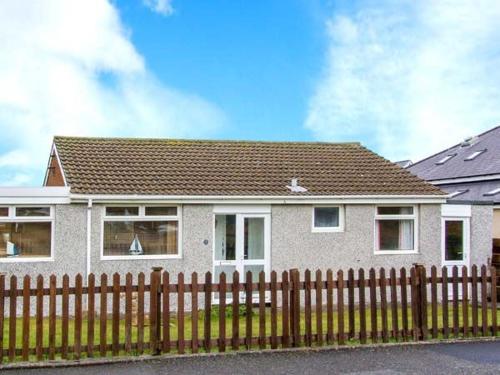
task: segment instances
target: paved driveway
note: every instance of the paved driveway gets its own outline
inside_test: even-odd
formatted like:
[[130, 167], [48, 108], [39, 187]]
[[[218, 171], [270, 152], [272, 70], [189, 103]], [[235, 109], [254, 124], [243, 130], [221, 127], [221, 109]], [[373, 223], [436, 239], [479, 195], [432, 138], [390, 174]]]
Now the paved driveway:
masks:
[[139, 375], [167, 374], [282, 374], [385, 374], [500, 374], [500, 341], [486, 342], [409, 346], [397, 346], [343, 350], [299, 351], [257, 353], [217, 356], [197, 356], [178, 358], [165, 358], [152, 360], [94, 366], [50, 369], [16, 370], [5, 374], [48, 375], [69, 374], [102, 375], [107, 374], [114, 375], [141, 374]]

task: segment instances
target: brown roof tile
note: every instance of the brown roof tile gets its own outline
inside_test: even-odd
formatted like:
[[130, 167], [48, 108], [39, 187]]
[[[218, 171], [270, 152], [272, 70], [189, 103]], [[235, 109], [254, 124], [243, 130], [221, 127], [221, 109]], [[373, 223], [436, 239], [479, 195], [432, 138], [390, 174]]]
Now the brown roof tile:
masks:
[[[247, 141], [217, 141], [149, 139], [101, 138], [55, 137], [54, 140], [67, 182], [73, 193], [91, 194], [198, 195], [251, 196], [340, 195], [442, 195], [442, 191], [356, 143], [259, 142]], [[307, 188], [307, 193], [292, 193], [287, 187], [292, 177], [298, 177], [300, 186]]]

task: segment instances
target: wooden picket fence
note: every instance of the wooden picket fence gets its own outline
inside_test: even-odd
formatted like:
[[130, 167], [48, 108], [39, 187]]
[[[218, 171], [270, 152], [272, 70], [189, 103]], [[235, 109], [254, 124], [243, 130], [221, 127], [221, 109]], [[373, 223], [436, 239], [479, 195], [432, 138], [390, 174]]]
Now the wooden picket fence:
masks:
[[126, 274], [124, 282], [119, 274], [113, 274], [111, 280], [103, 273], [98, 286], [94, 274], [89, 275], [85, 285], [82, 275], [76, 275], [72, 287], [68, 275], [62, 276], [62, 285], [58, 285], [56, 276], [50, 276], [46, 285], [43, 277], [39, 275], [33, 288], [30, 276], [24, 276], [22, 288], [18, 288], [18, 278], [12, 275], [8, 280], [0, 275], [0, 361], [74, 359], [88, 357], [171, 353], [191, 353], [259, 348], [281, 348], [356, 343], [422, 340], [456, 337], [497, 336], [497, 278], [495, 268], [483, 266], [459, 269], [455, 267], [449, 276], [447, 268], [431, 267], [429, 273], [420, 265], [410, 269], [370, 270], [366, 275], [364, 269], [343, 271], [316, 271], [313, 278], [308, 269], [302, 275], [296, 270], [284, 271], [278, 281], [278, 274], [273, 271], [267, 280], [261, 272], [256, 283], [249, 271], [242, 283], [236, 271], [228, 281], [223, 273], [216, 284], [208, 271], [202, 283], [194, 272], [189, 283], [185, 283], [183, 273], [178, 274], [176, 283], [170, 282], [170, 274], [157, 269], [151, 273], [149, 282], [145, 283], [145, 273], [139, 273], [135, 284], [131, 273]]

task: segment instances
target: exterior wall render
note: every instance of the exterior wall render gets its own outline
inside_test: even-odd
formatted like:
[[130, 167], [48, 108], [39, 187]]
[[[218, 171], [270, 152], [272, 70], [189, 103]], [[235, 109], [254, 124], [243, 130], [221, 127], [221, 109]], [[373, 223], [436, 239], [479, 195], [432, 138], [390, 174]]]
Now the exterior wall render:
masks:
[[362, 268], [395, 267], [410, 266], [414, 263], [421, 263], [425, 265], [441, 264], [441, 222], [440, 205], [420, 205], [418, 218], [419, 248], [419, 254], [387, 255], [374, 255], [374, 233], [375, 205], [345, 205], [345, 232], [319, 233], [312, 233], [311, 229], [312, 211], [311, 206], [289, 205], [274, 205], [272, 209], [272, 253], [271, 257], [272, 269], [280, 272], [292, 268], [297, 268], [302, 271], [307, 268], [311, 270], [331, 268], [335, 269]]
[[493, 211], [491, 205], [472, 205], [471, 220], [471, 248], [470, 265], [476, 264], [479, 266], [488, 262], [492, 255], [492, 237]]

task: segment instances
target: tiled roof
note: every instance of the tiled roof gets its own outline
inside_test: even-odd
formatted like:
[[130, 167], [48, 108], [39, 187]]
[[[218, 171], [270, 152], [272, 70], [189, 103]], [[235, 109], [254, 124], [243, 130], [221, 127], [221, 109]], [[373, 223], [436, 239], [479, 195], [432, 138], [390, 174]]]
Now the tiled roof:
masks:
[[[245, 141], [216, 141], [149, 139], [54, 137], [54, 140], [65, 176], [72, 193], [93, 194], [190, 195], [246, 196], [349, 195], [442, 195], [442, 191], [356, 143], [259, 142]], [[299, 185], [307, 189], [306, 193], [293, 193], [287, 187], [293, 177], [298, 178]]]
[[[443, 151], [431, 156], [408, 167], [408, 170], [421, 178], [429, 181], [436, 180], [477, 176], [496, 174], [500, 174], [500, 125], [477, 136], [472, 138], [469, 144], [463, 143], [455, 145]], [[475, 152], [486, 150], [471, 160], [465, 160]], [[443, 160], [447, 156], [452, 156], [442, 164], [438, 163]]]

